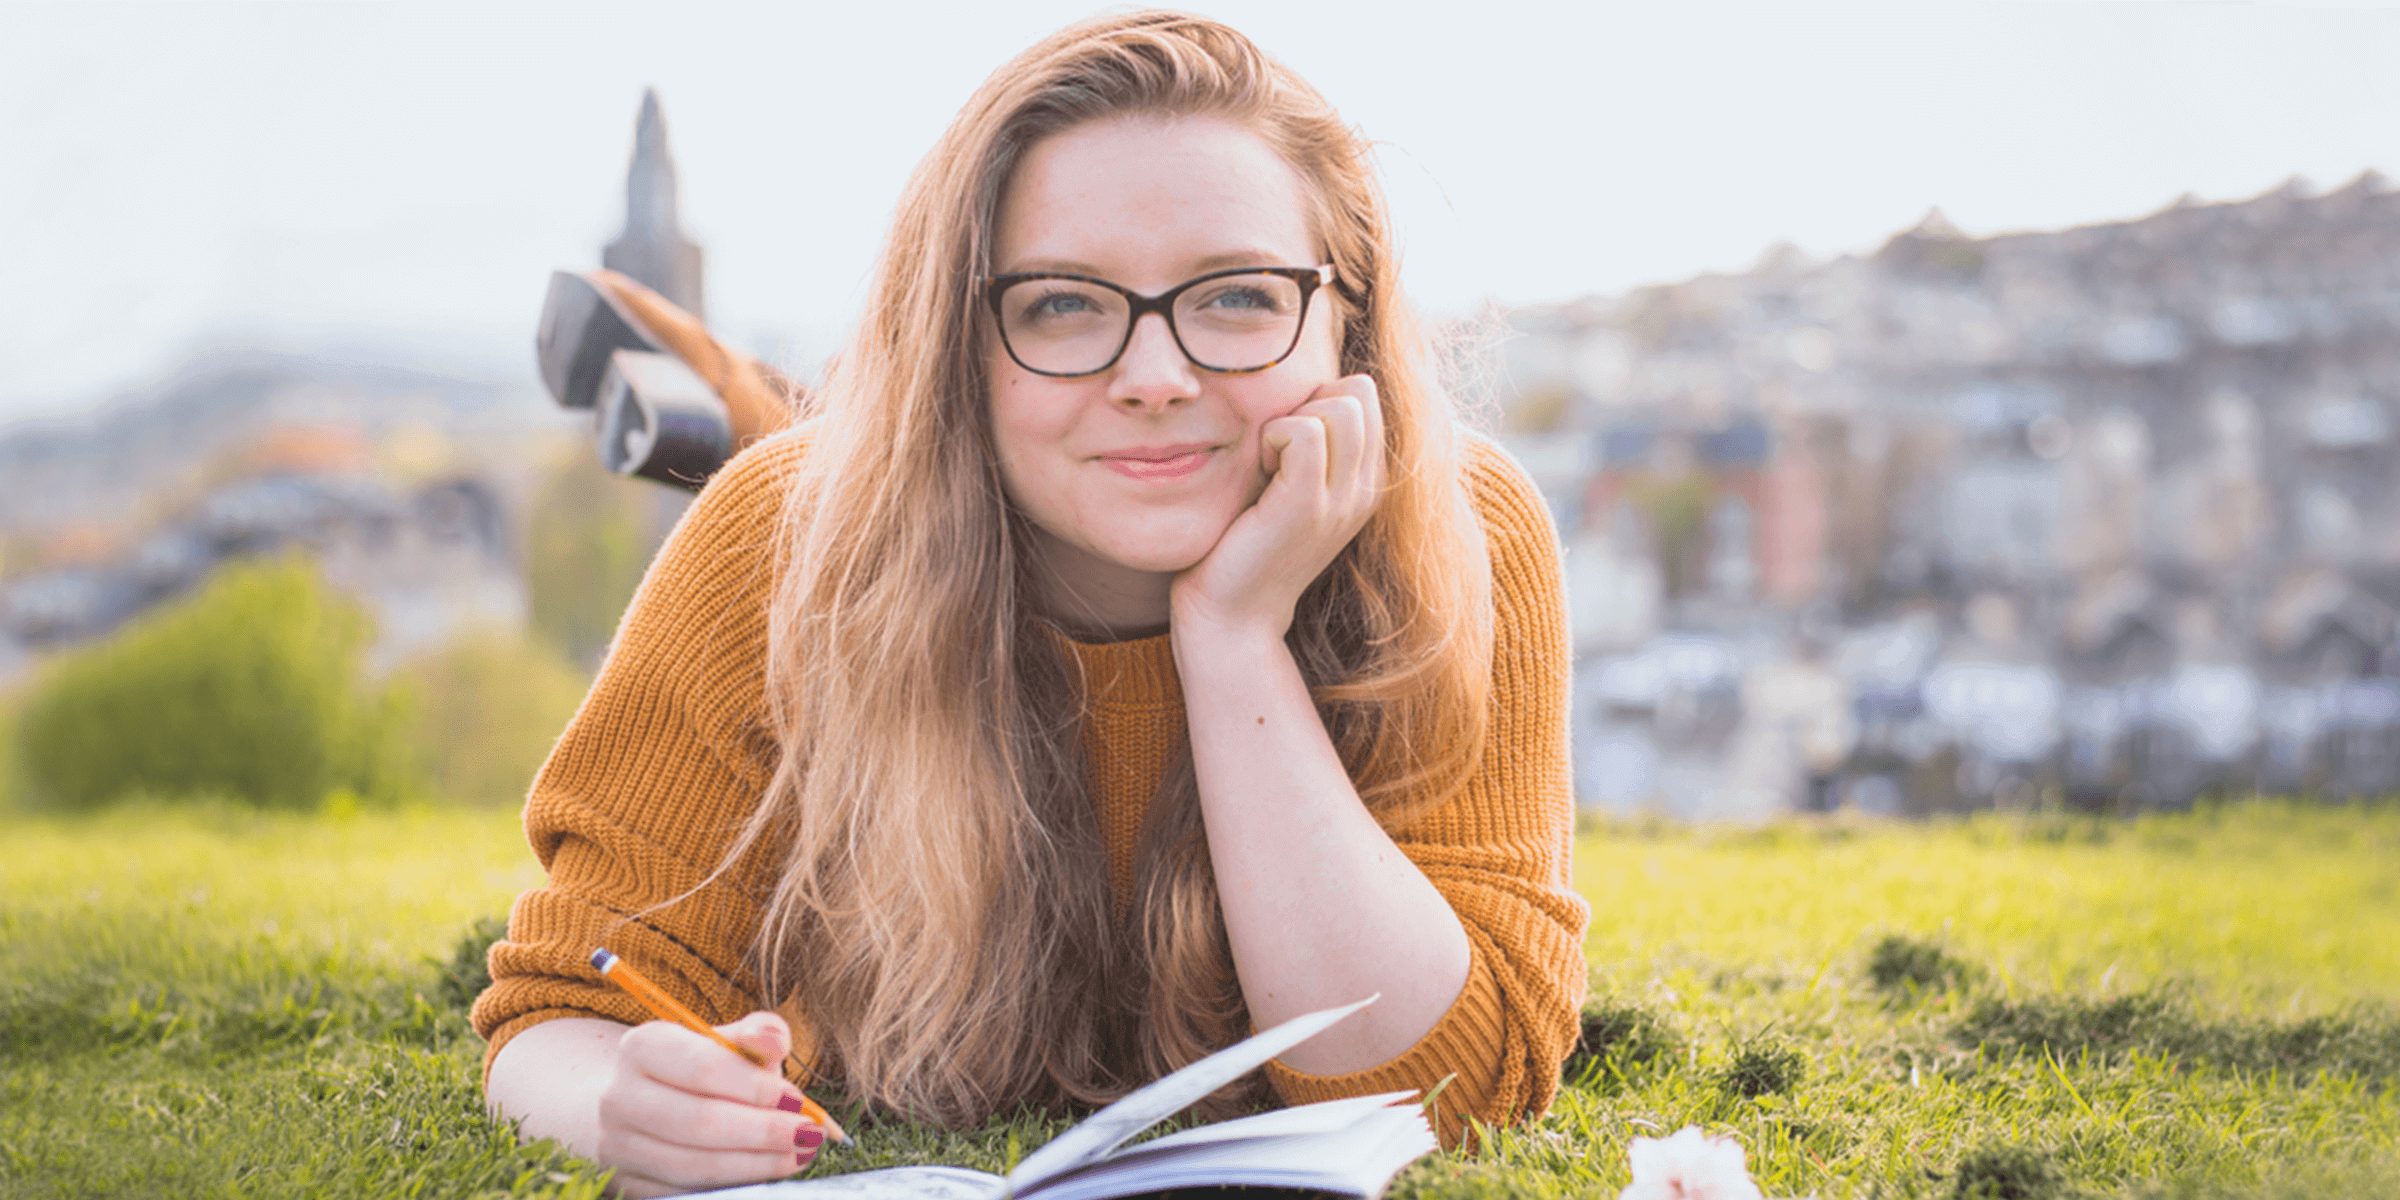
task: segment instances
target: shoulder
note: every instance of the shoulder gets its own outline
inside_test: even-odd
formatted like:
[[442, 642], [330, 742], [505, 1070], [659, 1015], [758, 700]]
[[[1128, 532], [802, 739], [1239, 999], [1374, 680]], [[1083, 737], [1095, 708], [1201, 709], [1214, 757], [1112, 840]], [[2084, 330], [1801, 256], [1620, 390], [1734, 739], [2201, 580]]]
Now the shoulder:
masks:
[[702, 568], [702, 573], [715, 575], [730, 567], [756, 568], [770, 557], [789, 497], [806, 459], [811, 430], [798, 428], [781, 431], [747, 446], [717, 470], [687, 508], [653, 564], [654, 576], [661, 567]]
[[691, 511], [734, 523], [772, 522], [779, 516], [806, 458], [814, 427], [803, 424], [762, 438], [738, 452], [712, 475], [693, 502]]
[[1548, 505], [1527, 473], [1510, 455], [1488, 436], [1462, 426], [1457, 430], [1461, 484], [1482, 525], [1496, 567], [1529, 554], [1556, 559], [1558, 541]]
[[763, 639], [765, 606], [780, 553], [783, 513], [807, 452], [808, 430], [781, 431], [744, 449], [715, 473], [684, 513], [654, 559], [620, 631], [614, 658], [646, 648], [679, 662], [690, 653], [694, 638], [705, 636], [710, 644], [722, 643], [730, 633], [738, 644]]

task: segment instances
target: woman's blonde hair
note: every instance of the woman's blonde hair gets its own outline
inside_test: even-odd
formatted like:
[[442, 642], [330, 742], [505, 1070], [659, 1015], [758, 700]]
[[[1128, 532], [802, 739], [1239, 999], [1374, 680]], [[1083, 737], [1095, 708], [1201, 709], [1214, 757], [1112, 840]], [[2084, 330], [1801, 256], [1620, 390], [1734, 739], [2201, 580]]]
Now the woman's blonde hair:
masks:
[[[1030, 603], [1029, 529], [1005, 499], [994, 449], [979, 282], [990, 273], [996, 214], [1014, 168], [1037, 141], [1086, 122], [1127, 115], [1204, 116], [1231, 121], [1270, 143], [1305, 179], [1312, 226], [1338, 278], [1341, 371], [1374, 375], [1384, 407], [1390, 487], [1376, 515], [1300, 600], [1288, 639], [1340, 756], [1377, 820], [1396, 830], [1461, 786], [1480, 754], [1490, 676], [1487, 569], [1461, 489], [1448, 409], [1422, 373], [1420, 340], [1399, 293], [1392, 241], [1364, 143], [1306, 83], [1227, 26], [1182, 14], [1143, 12], [1080, 23], [1036, 45], [986, 81], [909, 180], [874, 275], [865, 315], [816, 396], [807, 452], [787, 510], [770, 623], [768, 690], [782, 754], [768, 793], [729, 857], [789, 844], [765, 907], [754, 959], [771, 1002], [793, 996], [816, 1038], [816, 1069], [864, 1100], [926, 1120], [969, 1124], [1018, 1103], [1100, 1103], [1245, 1034], [1247, 1021], [1211, 873], [1189, 753], [1168, 774], [1144, 824], [1131, 920], [1116, 911], [1079, 740], [1087, 692], [1073, 656]], [[1219, 1110], [1257, 1097], [1220, 1095]]]

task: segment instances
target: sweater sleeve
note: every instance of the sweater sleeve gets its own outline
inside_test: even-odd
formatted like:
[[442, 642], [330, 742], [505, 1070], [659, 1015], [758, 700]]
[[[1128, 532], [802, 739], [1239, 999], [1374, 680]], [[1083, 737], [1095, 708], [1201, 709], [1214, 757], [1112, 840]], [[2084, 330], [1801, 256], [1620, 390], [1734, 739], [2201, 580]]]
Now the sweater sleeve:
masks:
[[511, 910], [508, 934], [488, 954], [493, 982], [473, 1006], [473, 1026], [487, 1041], [485, 1066], [514, 1035], [542, 1021], [578, 1015], [638, 1024], [650, 1015], [588, 966], [590, 952], [604, 944], [713, 1024], [728, 1022], [757, 1006], [758, 982], [743, 960], [759, 920], [759, 855], [719, 873], [725, 851], [766, 790], [775, 762], [774, 738], [764, 722], [764, 665], [775, 528], [800, 445], [789, 433], [747, 450], [715, 475], [684, 516], [647, 572], [590, 692], [538, 775], [525, 807], [526, 834], [549, 877], [545, 886], [523, 893]]
[[1481, 762], [1462, 794], [1396, 833], [1395, 841], [1450, 903], [1470, 938], [1471, 960], [1467, 982], [1451, 1008], [1415, 1046], [1382, 1065], [1342, 1076], [1314, 1076], [1270, 1063], [1270, 1077], [1280, 1096], [1294, 1104], [1383, 1091], [1440, 1087], [1437, 1124], [1446, 1146], [1469, 1139], [1469, 1119], [1492, 1125], [1539, 1116], [1554, 1098], [1562, 1063], [1575, 1039], [1588, 976], [1582, 952], [1589, 907], [1571, 888], [1570, 856], [1574, 824], [1568, 745], [1569, 651], [1557, 544], [1547, 509], [1524, 473], [1490, 442], [1469, 438], [1464, 456], [1469, 494], [1484, 526], [1493, 577], [1494, 637], [1489, 721]]

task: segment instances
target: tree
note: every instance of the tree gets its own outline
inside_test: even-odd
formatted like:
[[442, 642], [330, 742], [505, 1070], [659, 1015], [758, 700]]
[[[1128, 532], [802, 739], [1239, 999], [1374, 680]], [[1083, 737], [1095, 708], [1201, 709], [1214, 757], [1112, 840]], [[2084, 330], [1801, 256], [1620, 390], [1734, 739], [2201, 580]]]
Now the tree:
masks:
[[588, 669], [597, 666], [658, 545], [655, 486], [610, 474], [584, 449], [552, 474], [531, 510], [526, 537], [526, 578], [530, 624], [535, 632], [573, 662]]
[[285, 560], [229, 567], [193, 595], [53, 664], [36, 682], [18, 724], [20, 769], [34, 796], [65, 807], [90, 808], [133, 792], [170, 796], [210, 795], [269, 808], [312, 809], [338, 789], [376, 800], [395, 799], [407, 786], [394, 700], [365, 681], [361, 661], [372, 631], [366, 614], [325, 587], [308, 564]]

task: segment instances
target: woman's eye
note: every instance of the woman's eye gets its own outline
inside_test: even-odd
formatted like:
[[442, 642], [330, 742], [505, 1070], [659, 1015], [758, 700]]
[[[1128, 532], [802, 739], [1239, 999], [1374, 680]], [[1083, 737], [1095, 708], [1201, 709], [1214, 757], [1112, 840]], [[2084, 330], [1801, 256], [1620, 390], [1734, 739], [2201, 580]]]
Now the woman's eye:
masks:
[[1071, 291], [1060, 291], [1046, 294], [1035, 299], [1025, 310], [1029, 319], [1051, 318], [1078, 314], [1092, 311], [1093, 305], [1088, 297]]
[[1225, 288], [1211, 294], [1202, 301], [1202, 306], [1223, 309], [1272, 311], [1279, 307], [1276, 299], [1261, 287], [1237, 285]]

